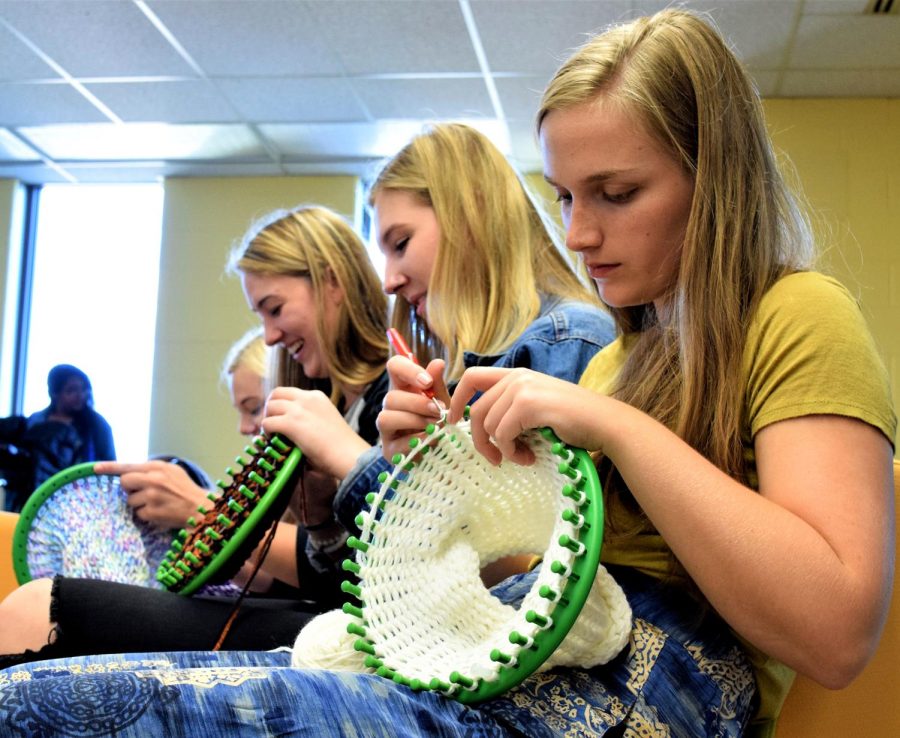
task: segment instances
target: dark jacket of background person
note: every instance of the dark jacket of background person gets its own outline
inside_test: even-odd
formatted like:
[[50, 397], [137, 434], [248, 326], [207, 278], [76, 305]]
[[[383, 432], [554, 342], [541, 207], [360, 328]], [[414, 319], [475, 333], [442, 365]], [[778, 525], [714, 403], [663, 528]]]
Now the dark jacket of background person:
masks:
[[[112, 431], [107, 421], [93, 409], [91, 384], [85, 373], [71, 365], [57, 365], [48, 374], [48, 390], [52, 401], [48, 407], [29, 416], [16, 415], [0, 419], [0, 475], [5, 481], [4, 510], [19, 512], [30, 494], [41, 484], [57, 472], [82, 462], [102, 460], [112, 460], [116, 458]], [[85, 396], [84, 408], [72, 414], [71, 423], [57, 419], [56, 399], [66, 384], [73, 376], [84, 382]]]
[[[88, 376], [78, 368], [67, 364], [60, 364], [52, 368], [48, 375], [48, 391], [51, 401], [48, 407], [29, 416], [28, 427], [30, 431], [45, 423], [59, 422], [52, 417], [59, 414], [58, 400], [67, 383], [74, 377], [83, 383], [85, 392], [83, 408], [72, 413], [70, 427], [76, 431], [79, 441], [78, 447], [72, 450], [71, 463], [100, 460], [115, 460], [116, 456], [111, 428], [105, 418], [93, 409], [92, 387]], [[51, 439], [68, 444], [68, 439], [56, 429], [46, 431]]]

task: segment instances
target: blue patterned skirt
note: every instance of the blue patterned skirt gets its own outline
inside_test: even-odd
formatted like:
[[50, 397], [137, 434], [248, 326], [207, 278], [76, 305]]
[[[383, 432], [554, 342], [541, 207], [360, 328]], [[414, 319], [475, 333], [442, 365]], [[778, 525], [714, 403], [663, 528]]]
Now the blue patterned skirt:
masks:
[[[0, 736], [57, 736], [141, 738], [148, 736], [307, 736], [315, 738], [413, 736], [448, 738], [563, 738], [611, 735], [660, 736], [741, 736], [756, 707], [756, 687], [750, 662], [721, 620], [682, 591], [633, 572], [610, 569], [629, 599], [635, 619], [627, 648], [609, 664], [586, 670], [563, 668], [533, 675], [513, 691], [471, 708], [429, 692], [417, 693], [374, 675], [291, 669], [289, 652], [175, 652], [81, 657], [31, 663], [0, 671]], [[515, 602], [529, 589], [531, 574], [501, 584], [494, 592], [505, 602]]]

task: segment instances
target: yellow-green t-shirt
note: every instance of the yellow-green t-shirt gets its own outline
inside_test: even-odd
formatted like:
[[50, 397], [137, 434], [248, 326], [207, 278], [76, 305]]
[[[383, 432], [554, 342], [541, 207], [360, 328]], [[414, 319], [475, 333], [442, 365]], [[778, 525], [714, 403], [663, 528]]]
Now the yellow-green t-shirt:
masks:
[[[858, 305], [846, 289], [836, 281], [813, 271], [788, 275], [777, 282], [764, 297], [750, 325], [743, 357], [745, 392], [741, 435], [751, 488], [758, 489], [753, 438], [765, 426], [781, 420], [815, 414], [831, 414], [857, 418], [877, 428], [893, 443], [897, 424], [891, 401], [889, 378]], [[660, 535], [652, 532], [604, 542], [602, 563], [629, 566], [659, 578], [672, 576], [670, 550]], [[753, 727], [756, 735], [769, 735], [794, 676], [791, 670], [742, 640], [754, 667], [761, 704]], [[580, 380], [581, 385], [607, 395], [611, 390], [633, 342], [626, 335], [611, 343], [594, 357]]]

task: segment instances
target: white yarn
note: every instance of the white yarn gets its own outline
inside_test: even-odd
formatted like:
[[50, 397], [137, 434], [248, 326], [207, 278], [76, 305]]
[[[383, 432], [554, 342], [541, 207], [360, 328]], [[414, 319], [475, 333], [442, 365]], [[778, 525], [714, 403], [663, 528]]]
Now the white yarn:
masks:
[[[552, 618], [554, 603], [539, 595], [542, 584], [562, 592], [567, 579], [552, 572], [548, 562], [559, 561], [570, 572], [576, 554], [558, 542], [561, 534], [577, 537], [575, 525], [560, 518], [565, 509], [577, 514], [580, 506], [560, 492], [570, 479], [558, 470], [560, 459], [537, 431], [523, 437], [536, 455], [531, 467], [508, 463], [493, 468], [473, 447], [467, 421], [437, 429], [400, 462], [374, 498], [372, 511], [384, 501], [384, 511], [364, 513], [361, 540], [368, 550], [357, 552], [364, 619], [338, 612], [318, 617], [304, 628], [293, 649], [293, 664], [364, 671], [364, 655], [352, 649], [359, 637], [336, 632], [350, 621], [363, 628], [380, 662], [408, 678], [428, 683], [435, 676], [446, 682], [454, 670], [478, 679], [495, 680], [502, 665], [490, 659], [492, 648], [516, 658], [520, 647], [510, 643], [510, 631], [517, 631], [530, 640], [539, 636], [540, 626], [525, 620], [527, 610]], [[601, 565], [587, 600], [572, 630], [540, 669], [563, 665], [590, 667], [611, 660], [626, 644], [631, 626], [631, 612], [622, 590]], [[502, 603], [482, 585], [479, 574], [481, 567], [507, 555], [542, 552], [546, 564], [518, 609]], [[414, 458], [417, 465], [405, 474], [401, 470]]]
[[360, 653], [354, 650], [353, 644], [358, 637], [348, 633], [347, 626], [351, 618], [340, 610], [332, 610], [318, 616], [309, 622], [299, 634], [294, 644], [291, 662], [293, 667], [313, 669], [326, 669], [338, 671], [364, 671]]

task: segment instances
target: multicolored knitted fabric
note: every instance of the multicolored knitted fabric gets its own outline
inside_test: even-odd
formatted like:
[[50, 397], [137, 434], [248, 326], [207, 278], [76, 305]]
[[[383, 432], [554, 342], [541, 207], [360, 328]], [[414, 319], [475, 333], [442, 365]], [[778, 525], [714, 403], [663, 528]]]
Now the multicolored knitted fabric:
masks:
[[[28, 506], [23, 510], [16, 542], [17, 576], [20, 582], [60, 574], [71, 577], [84, 577], [160, 588], [153, 575], [171, 543], [172, 532], [162, 531], [138, 519], [126, 502], [127, 496], [117, 476], [90, 474], [67, 479], [65, 475], [80, 467], [73, 467], [49, 479], [35, 494], [45, 491], [39, 505]], [[46, 485], [56, 488], [47, 493]]]

